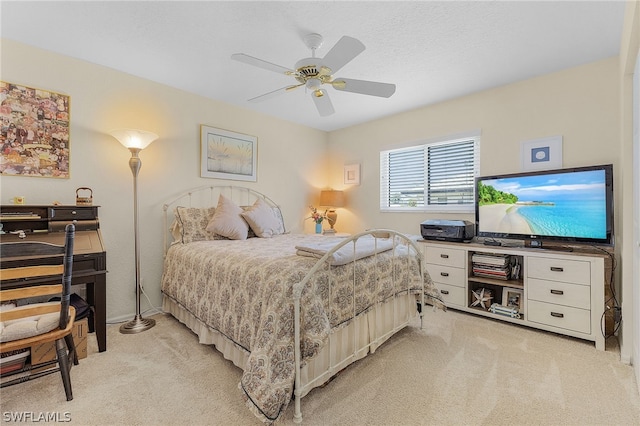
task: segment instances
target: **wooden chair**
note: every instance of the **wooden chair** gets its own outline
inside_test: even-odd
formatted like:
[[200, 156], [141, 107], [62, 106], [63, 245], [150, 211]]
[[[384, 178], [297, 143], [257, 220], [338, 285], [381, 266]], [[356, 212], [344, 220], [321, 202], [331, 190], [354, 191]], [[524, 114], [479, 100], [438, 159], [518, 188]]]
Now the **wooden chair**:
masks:
[[[0, 304], [13, 303], [16, 307], [4, 307], [0, 312], [0, 352], [4, 353], [37, 346], [46, 343], [55, 342], [56, 359], [34, 366], [28, 366], [18, 372], [18, 378], [3, 380], [0, 387], [13, 385], [60, 371], [67, 400], [73, 400], [70, 376], [70, 370], [73, 364], [78, 365], [78, 360], [72, 334], [75, 316], [75, 309], [70, 303], [71, 285], [75, 228], [72, 223], [65, 227], [65, 245], [55, 245], [47, 243], [22, 241], [18, 242], [0, 243], [0, 280], [2, 284], [0, 291]], [[60, 264], [5, 268], [5, 259], [26, 255], [31, 256], [41, 256], [45, 263], [56, 262]], [[50, 302], [39, 302], [33, 298], [48, 300], [56, 296], [61, 300]], [[63, 278], [60, 284], [49, 284], [58, 280], [58, 274]]]

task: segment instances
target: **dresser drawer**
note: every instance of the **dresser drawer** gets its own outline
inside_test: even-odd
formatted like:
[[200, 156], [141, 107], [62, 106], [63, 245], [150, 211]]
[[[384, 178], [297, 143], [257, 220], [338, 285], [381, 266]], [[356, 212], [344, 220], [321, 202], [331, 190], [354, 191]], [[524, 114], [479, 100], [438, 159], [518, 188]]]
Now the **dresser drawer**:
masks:
[[431, 246], [427, 246], [426, 251], [426, 263], [463, 268], [465, 267], [466, 252], [463, 250], [454, 249], [443, 247]]
[[561, 260], [549, 258], [531, 257], [528, 258], [527, 271], [528, 278], [536, 278], [546, 280], [566, 282], [583, 285], [590, 285], [590, 266], [589, 262], [572, 260]]
[[59, 206], [61, 207], [53, 207], [49, 208], [49, 219], [52, 221], [83, 220], [93, 220], [97, 219], [97, 207]]
[[96, 220], [75, 220], [57, 221], [53, 221], [49, 222], [48, 232], [64, 232], [67, 224], [74, 223], [76, 231], [84, 231], [95, 230], [99, 229], [99, 222], [96, 218]]
[[466, 279], [464, 269], [427, 263], [426, 268], [433, 281], [439, 283], [451, 285], [459, 287], [465, 287], [466, 283]]
[[590, 320], [590, 310], [576, 308], [541, 302], [533, 300], [528, 300], [527, 313], [527, 320], [533, 322], [587, 334], [591, 333]]
[[588, 286], [530, 278], [527, 281], [528, 299], [533, 300], [584, 309], [590, 309], [591, 303], [591, 296], [590, 287]]
[[436, 287], [446, 306], [452, 307], [457, 306], [461, 307], [465, 306], [465, 289], [461, 287], [438, 283], [436, 283]]

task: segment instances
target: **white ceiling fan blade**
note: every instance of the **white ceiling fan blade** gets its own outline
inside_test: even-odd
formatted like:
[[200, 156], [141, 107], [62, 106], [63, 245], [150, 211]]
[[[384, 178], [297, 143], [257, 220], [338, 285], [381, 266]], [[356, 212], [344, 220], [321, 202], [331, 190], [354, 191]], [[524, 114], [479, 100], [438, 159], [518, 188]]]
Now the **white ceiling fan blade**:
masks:
[[287, 91], [293, 90], [294, 89], [303, 85], [304, 84], [298, 84], [300, 85], [287, 86], [267, 93], [250, 99], [247, 101], [252, 102], [258, 102], [266, 100], [277, 96]]
[[326, 90], [322, 89], [317, 89], [311, 93], [312, 98], [321, 117], [322, 116], [327, 116], [333, 114], [335, 111], [333, 107], [332, 103]]
[[295, 75], [296, 72], [288, 68], [275, 64], [241, 53], [231, 55], [231, 59], [261, 68], [278, 73], [288, 75]]
[[332, 73], [336, 72], [362, 52], [366, 49], [363, 43], [356, 39], [348, 36], [343, 36], [321, 61], [322, 66], [328, 67]]
[[361, 80], [342, 78], [337, 78], [331, 83], [333, 87], [338, 90], [362, 94], [388, 98], [395, 93], [396, 86], [393, 84]]

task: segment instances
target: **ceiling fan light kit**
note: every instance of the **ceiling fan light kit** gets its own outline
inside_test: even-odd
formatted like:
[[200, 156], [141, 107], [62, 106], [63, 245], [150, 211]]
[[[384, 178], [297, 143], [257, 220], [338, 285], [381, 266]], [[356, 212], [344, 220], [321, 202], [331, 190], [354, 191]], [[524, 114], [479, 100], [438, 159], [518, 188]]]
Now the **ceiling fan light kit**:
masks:
[[337, 90], [366, 95], [389, 98], [395, 91], [395, 84], [343, 78], [334, 79], [333, 74], [365, 50], [365, 46], [357, 39], [344, 35], [323, 58], [317, 58], [315, 54], [317, 49], [321, 47], [323, 40], [321, 35], [313, 33], [305, 36], [303, 40], [312, 53], [312, 57], [299, 60], [294, 64], [295, 69], [291, 69], [241, 53], [233, 54], [231, 59], [281, 74], [294, 77], [299, 84], [287, 86], [250, 99], [251, 102], [263, 101], [304, 85], [309, 91], [318, 111], [321, 116], [331, 115], [335, 112], [327, 91], [320, 87], [325, 83]]

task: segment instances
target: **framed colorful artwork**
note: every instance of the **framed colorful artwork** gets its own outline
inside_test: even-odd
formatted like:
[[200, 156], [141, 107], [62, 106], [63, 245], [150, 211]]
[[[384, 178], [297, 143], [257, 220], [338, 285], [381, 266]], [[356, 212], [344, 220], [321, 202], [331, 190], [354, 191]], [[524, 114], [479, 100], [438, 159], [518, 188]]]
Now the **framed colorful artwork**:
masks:
[[16, 84], [0, 81], [0, 118], [1, 122], [0, 141], [0, 173], [4, 176], [30, 176], [60, 178], [69, 178], [70, 164], [70, 96]]
[[257, 181], [257, 137], [202, 125], [201, 130], [201, 177], [248, 181]]

